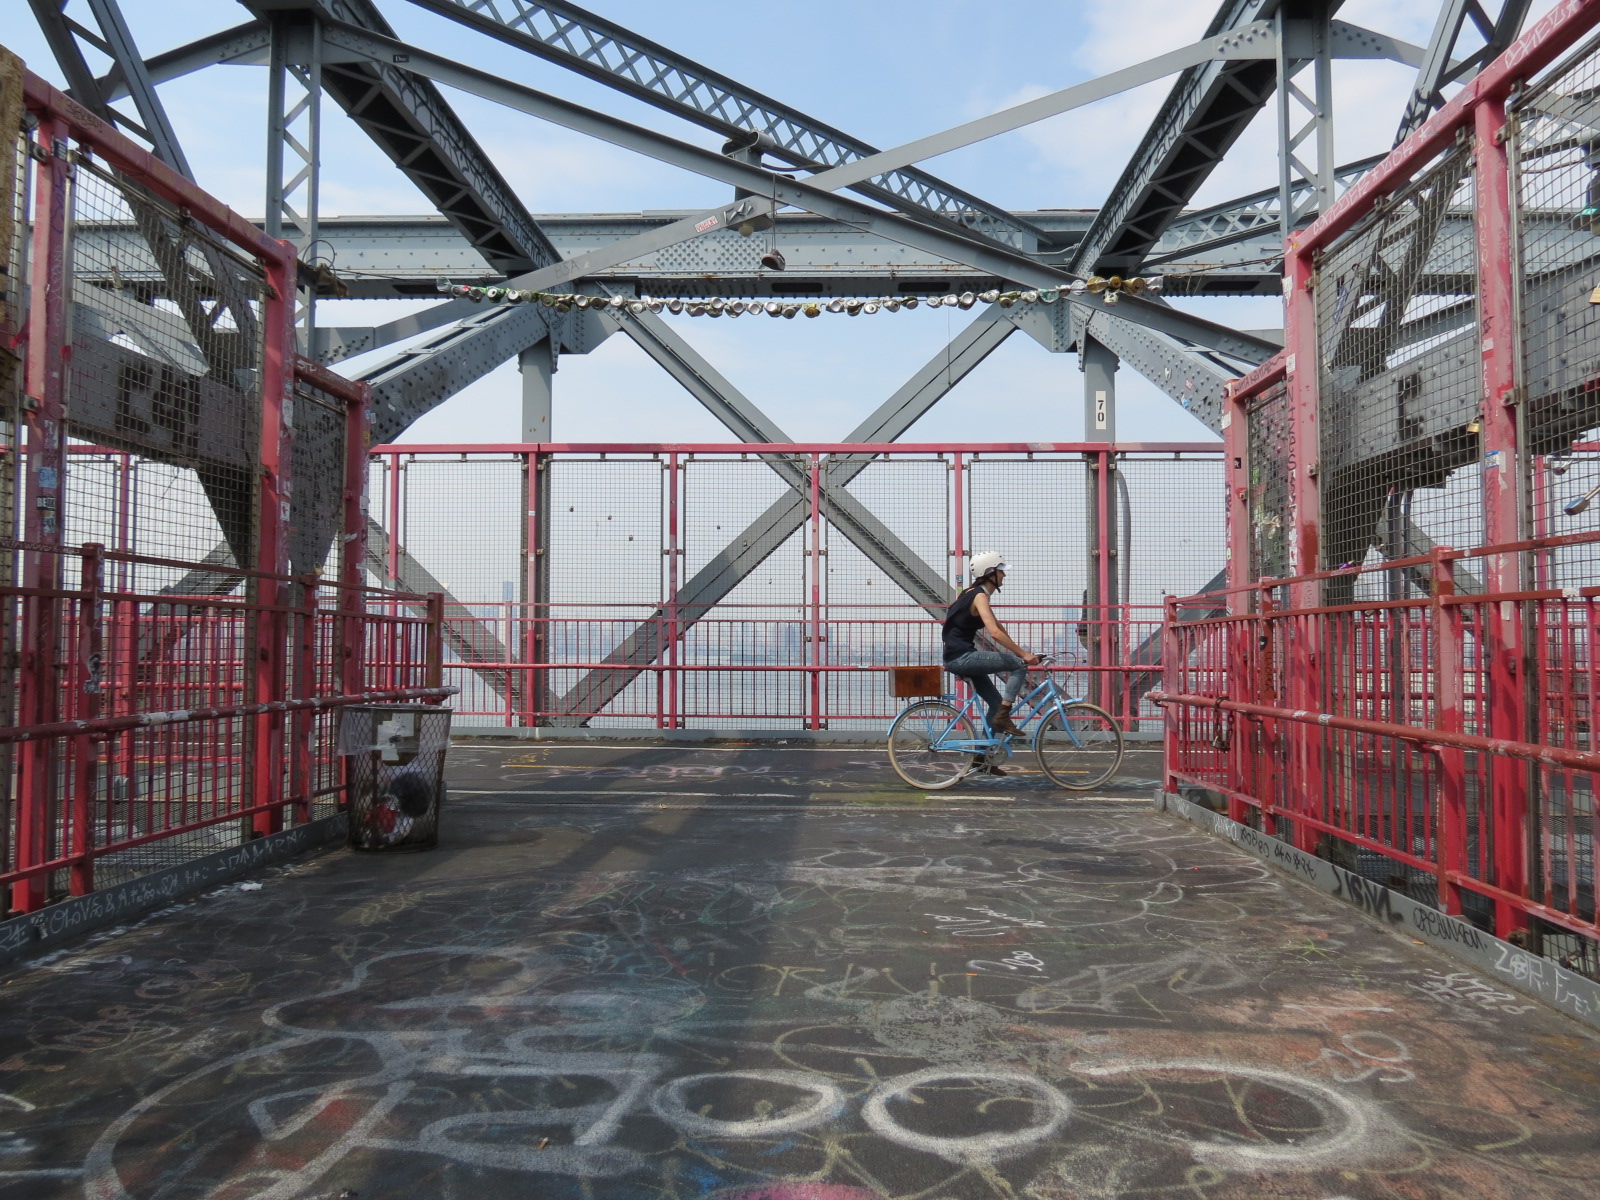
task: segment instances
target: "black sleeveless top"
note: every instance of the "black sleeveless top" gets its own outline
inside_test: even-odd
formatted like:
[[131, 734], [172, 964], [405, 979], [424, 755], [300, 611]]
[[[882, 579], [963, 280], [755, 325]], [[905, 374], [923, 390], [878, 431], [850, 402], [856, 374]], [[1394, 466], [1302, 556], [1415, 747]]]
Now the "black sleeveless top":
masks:
[[985, 591], [982, 585], [973, 585], [962, 592], [948, 609], [943, 628], [943, 659], [947, 662], [975, 649], [975, 638], [977, 631], [983, 628], [983, 619], [974, 611], [973, 604], [977, 596]]

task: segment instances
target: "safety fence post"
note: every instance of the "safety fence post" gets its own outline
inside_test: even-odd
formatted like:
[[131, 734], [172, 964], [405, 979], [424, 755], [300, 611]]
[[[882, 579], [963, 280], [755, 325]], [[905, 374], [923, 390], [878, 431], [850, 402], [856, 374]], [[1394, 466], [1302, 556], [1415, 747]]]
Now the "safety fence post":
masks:
[[444, 644], [444, 622], [445, 602], [443, 592], [427, 593], [427, 614], [424, 687], [438, 688], [443, 686]]
[[[1313, 575], [1321, 569], [1318, 465], [1320, 456], [1318, 361], [1314, 264], [1312, 254], [1300, 247], [1298, 234], [1287, 238], [1285, 265], [1286, 377], [1291, 417], [1289, 488], [1291, 506], [1290, 575], [1313, 576], [1291, 586], [1290, 607], [1308, 610], [1320, 604], [1321, 584]], [[1290, 707], [1319, 712], [1328, 711], [1323, 682], [1328, 647], [1318, 636], [1322, 626], [1316, 617], [1290, 617], [1283, 636], [1285, 703]], [[1289, 813], [1325, 817], [1325, 732], [1321, 727], [1297, 722], [1283, 732], [1290, 742], [1288, 785], [1284, 791]], [[1305, 821], [1294, 822], [1294, 845], [1312, 852], [1317, 839]]]
[[[1482, 359], [1481, 438], [1485, 544], [1496, 545], [1521, 540], [1522, 498], [1517, 423], [1516, 359], [1522, 341], [1518, 327], [1511, 210], [1511, 177], [1505, 140], [1506, 114], [1503, 95], [1482, 98], [1473, 111], [1478, 205], [1475, 225], [1479, 275], [1480, 342]], [[1522, 688], [1528, 683], [1525, 669], [1521, 601], [1504, 600], [1481, 611], [1487, 634], [1483, 648], [1488, 664], [1488, 733], [1492, 737], [1523, 741], [1528, 735]], [[1530, 845], [1529, 766], [1525, 762], [1501, 759], [1490, 764], [1495, 885], [1519, 897], [1528, 896]], [[1484, 558], [1484, 583], [1488, 594], [1521, 592], [1523, 553], [1501, 553]], [[1503, 900], [1496, 900], [1496, 931], [1501, 937], [1528, 924], [1523, 908]]]
[[[1162, 630], [1162, 658], [1163, 692], [1180, 694], [1187, 691], [1181, 651], [1181, 635], [1178, 625], [1177, 597], [1169, 594], [1164, 599], [1164, 616]], [[1180, 705], [1167, 703], [1162, 705], [1163, 743], [1163, 790], [1169, 794], [1176, 794], [1178, 790], [1178, 760], [1181, 731], [1179, 717]]]
[[[293, 602], [284, 579], [288, 570], [288, 509], [290, 504], [295, 347], [296, 261], [292, 245], [279, 242], [282, 253], [266, 262], [267, 286], [262, 325], [264, 336], [259, 457], [260, 473], [256, 567], [262, 574], [256, 580], [252, 693], [257, 704], [284, 700], [287, 681], [288, 606]], [[285, 779], [284, 748], [286, 729], [285, 713], [270, 710], [254, 717], [251, 772], [255, 805], [266, 805], [251, 818], [254, 836], [264, 836], [282, 828]]]
[[668, 454], [667, 590], [666, 602], [667, 632], [665, 663], [666, 685], [665, 689], [667, 728], [676, 728], [680, 726], [679, 705], [681, 682], [679, 671], [681, 627], [679, 605], [680, 563], [683, 550], [680, 544], [680, 492], [682, 473], [679, 452], [673, 451]]
[[812, 575], [810, 583], [810, 635], [805, 639], [809, 646], [810, 686], [808, 728], [819, 731], [825, 724], [822, 714], [823, 694], [821, 671], [824, 659], [822, 648], [824, 635], [821, 614], [825, 548], [824, 544], [820, 495], [820, 455], [811, 451], [809, 457], [809, 498], [811, 517], [812, 547], [811, 553]]
[[[1454, 735], [1466, 732], [1464, 714], [1465, 691], [1464, 682], [1465, 609], [1452, 601], [1456, 595], [1455, 560], [1447, 548], [1435, 547], [1430, 553], [1432, 589], [1433, 649], [1433, 676], [1437, 730]], [[1458, 878], [1467, 871], [1466, 751], [1456, 746], [1442, 744], [1434, 747], [1438, 760], [1439, 776], [1436, 839], [1438, 899], [1443, 911], [1458, 915], [1462, 910]]]
[[[73, 665], [76, 720], [92, 721], [102, 714], [105, 658], [102, 635], [104, 572], [104, 545], [93, 543], [82, 546], [75, 661]], [[97, 746], [104, 736], [85, 732], [70, 739], [71, 779], [72, 794], [68, 844], [70, 860], [69, 885], [72, 896], [86, 895], [94, 890], [94, 867], [92, 853], [94, 843], [93, 802], [97, 789], [99, 769]]]

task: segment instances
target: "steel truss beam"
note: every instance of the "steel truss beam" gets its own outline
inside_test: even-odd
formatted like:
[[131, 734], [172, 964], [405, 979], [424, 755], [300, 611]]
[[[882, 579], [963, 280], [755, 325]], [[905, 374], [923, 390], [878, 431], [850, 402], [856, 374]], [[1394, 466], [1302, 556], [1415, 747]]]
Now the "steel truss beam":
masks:
[[[815, 172], [873, 155], [877, 149], [599, 16], [569, 4], [508, 0], [411, 0], [415, 4], [730, 137], [754, 131], [764, 137], [758, 148], [797, 167]], [[984, 201], [921, 170], [905, 166], [853, 185], [859, 193], [911, 215], [951, 223], [1027, 251], [1037, 248], [1041, 232], [1016, 214]]]
[[[1505, 51], [1516, 38], [1527, 15], [1531, 0], [1485, 0], [1445, 0], [1419, 70], [1418, 76], [1393, 143], [1397, 146], [1446, 103], [1442, 90], [1449, 85], [1468, 82], [1481, 68]], [[1467, 51], [1462, 42], [1470, 40], [1468, 25], [1484, 43], [1475, 49]], [[1489, 13], [1498, 6], [1498, 12], [1492, 18]]]
[[[560, 258], [509, 186], [432, 83], [394, 65], [390, 55], [355, 61], [323, 54], [322, 83], [330, 96], [484, 257], [496, 269], [510, 275], [556, 262]], [[371, 0], [304, 0], [292, 5], [283, 0], [241, 0], [259, 16], [298, 22], [308, 38], [323, 15], [340, 23], [341, 28], [387, 37], [394, 32]]]
[[[775, 193], [779, 201], [870, 230], [896, 241], [1032, 287], [1059, 287], [1072, 281], [1072, 274], [1039, 263], [1027, 255], [915, 222], [897, 213], [882, 212], [823, 189], [843, 185], [856, 164], [819, 175], [814, 182], [782, 179], [738, 161], [432, 55], [424, 50], [345, 26], [330, 26], [325, 34], [329, 45], [387, 63], [397, 54], [408, 56], [407, 68], [485, 98], [689, 170], [760, 193]], [[1216, 350], [1253, 361], [1263, 361], [1278, 349], [1270, 343], [1132, 297], [1124, 301], [1127, 318], [1176, 333]], [[1048, 113], [1037, 100], [1010, 112]], [[510, 286], [534, 287], [533, 275], [512, 280]], [[1099, 303], [1074, 298], [1072, 303]]]
[[[930, 408], [992, 353], [1016, 328], [995, 311], [979, 317], [896, 392], [845, 437], [847, 442], [887, 442], [897, 440]], [[679, 590], [674, 608], [680, 633], [711, 612], [735, 587], [805, 524], [809, 508], [808, 500], [792, 492], [773, 504]], [[667, 613], [663, 608], [641, 624], [604, 661], [617, 665], [589, 671], [555, 703], [557, 725], [580, 725], [607, 705], [665, 650], [662, 628]], [[829, 460], [824, 469], [829, 492], [842, 491], [846, 484], [869, 465], [870, 459], [850, 457]], [[834, 521], [835, 511], [825, 510], [827, 518]]]

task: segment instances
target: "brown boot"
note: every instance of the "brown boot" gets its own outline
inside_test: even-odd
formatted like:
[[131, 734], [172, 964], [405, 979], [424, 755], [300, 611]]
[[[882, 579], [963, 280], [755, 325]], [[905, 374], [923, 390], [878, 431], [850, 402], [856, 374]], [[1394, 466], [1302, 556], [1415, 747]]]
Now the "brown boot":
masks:
[[990, 719], [990, 727], [997, 734], [1016, 734], [1021, 732], [1011, 719], [1012, 702], [1002, 702]]

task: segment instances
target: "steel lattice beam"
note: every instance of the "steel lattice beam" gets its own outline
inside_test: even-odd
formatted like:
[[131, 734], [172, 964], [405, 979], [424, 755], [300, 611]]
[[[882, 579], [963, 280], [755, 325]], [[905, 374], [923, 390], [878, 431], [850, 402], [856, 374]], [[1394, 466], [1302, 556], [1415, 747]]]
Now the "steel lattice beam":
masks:
[[[778, 201], [866, 228], [893, 240], [985, 270], [1029, 287], [1059, 287], [1072, 281], [1071, 273], [1043, 265], [1028, 255], [913, 221], [901, 214], [881, 211], [800, 180], [783, 180], [742, 162], [453, 62], [393, 39], [332, 24], [325, 33], [328, 43], [380, 62], [392, 62], [396, 54], [408, 57], [407, 68], [491, 100], [689, 170], [761, 193], [776, 192]], [[1278, 347], [1220, 325], [1131, 298], [1124, 301], [1126, 318], [1168, 331], [1228, 354], [1258, 362], [1274, 354]], [[511, 286], [534, 286], [520, 276]], [[1073, 298], [1071, 303], [1098, 303]]]
[[[323, 62], [322, 83], [328, 94], [495, 268], [509, 275], [557, 262], [559, 257], [518, 198], [432, 83], [396, 66], [388, 56], [363, 62]], [[394, 31], [371, 0], [308, 0], [292, 5], [282, 0], [240, 0], [261, 17], [276, 13], [276, 21], [288, 20], [292, 8], [302, 9], [307, 25], [324, 15], [349, 27], [388, 37]]]
[[[576, 5], [519, 0], [411, 0], [418, 5], [633, 96], [659, 108], [729, 136], [750, 130], [771, 139], [766, 151], [792, 165], [815, 172], [878, 153], [874, 147]], [[1040, 243], [1040, 231], [1013, 213], [982, 200], [909, 165], [855, 185], [857, 191], [901, 211], [955, 224], [1028, 251]]]

